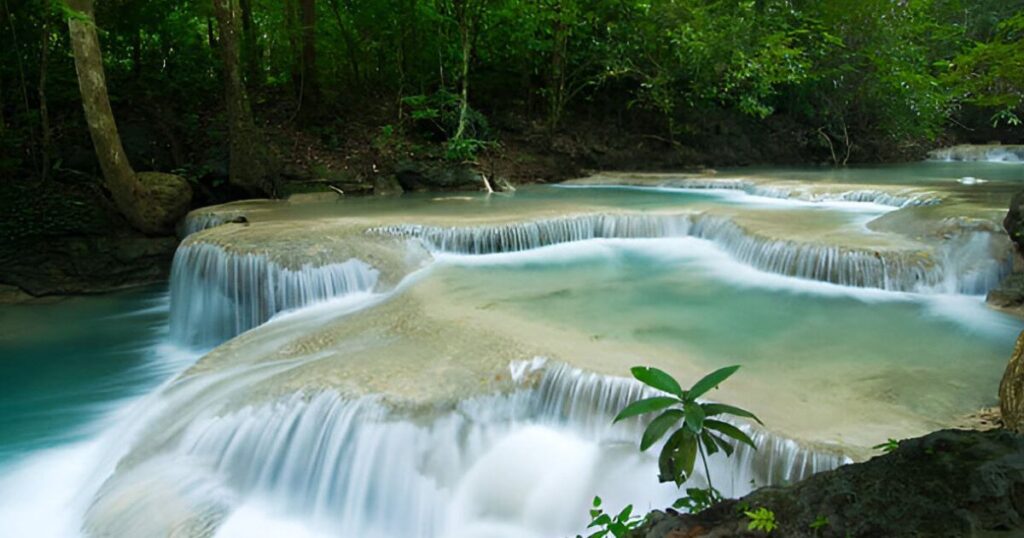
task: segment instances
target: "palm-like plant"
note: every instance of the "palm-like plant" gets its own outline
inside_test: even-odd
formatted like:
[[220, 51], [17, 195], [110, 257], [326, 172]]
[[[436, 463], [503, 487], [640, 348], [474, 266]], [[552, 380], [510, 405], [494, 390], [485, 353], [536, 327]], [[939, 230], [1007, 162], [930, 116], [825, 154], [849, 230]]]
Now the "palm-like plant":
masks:
[[664, 482], [675, 482], [679, 487], [692, 475], [697, 455], [701, 456], [710, 491], [714, 491], [706, 458], [720, 450], [730, 457], [735, 448], [727, 437], [757, 449], [748, 435], [732, 424], [715, 418], [726, 415], [749, 418], [762, 423], [755, 415], [741, 408], [721, 403], [703, 403], [696, 400], [727, 379], [738, 370], [740, 366], [729, 366], [712, 372], [698, 381], [688, 390], [683, 390], [678, 382], [669, 374], [657, 368], [645, 367], [635, 367], [630, 370], [635, 378], [646, 385], [666, 394], [639, 400], [625, 407], [615, 418], [615, 422], [643, 414], [662, 412], [647, 427], [642, 436], [640, 448], [645, 451], [663, 438], [677, 424], [682, 423], [666, 440], [659, 457], [659, 481]]

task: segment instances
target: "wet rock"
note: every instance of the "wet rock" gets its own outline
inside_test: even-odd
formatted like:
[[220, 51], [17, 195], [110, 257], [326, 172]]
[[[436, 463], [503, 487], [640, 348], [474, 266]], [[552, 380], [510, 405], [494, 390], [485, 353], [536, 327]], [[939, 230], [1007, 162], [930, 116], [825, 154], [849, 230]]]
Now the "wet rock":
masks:
[[107, 292], [133, 286], [166, 281], [178, 240], [174, 237], [148, 237], [137, 235], [125, 236], [24, 238], [4, 245], [0, 250], [0, 283], [16, 286], [35, 296]]
[[1000, 411], [1004, 425], [1009, 429], [1024, 433], [1024, 332], [1022, 332], [1017, 341], [1012, 355], [1002, 378], [999, 389]]
[[397, 164], [395, 168], [395, 178], [400, 186], [406, 191], [445, 190], [482, 190], [484, 186], [483, 179], [479, 172], [468, 166], [438, 162], [416, 161], [404, 161]]
[[[986, 535], [1021, 536], [1024, 532], [1024, 435], [1006, 430], [977, 431], [961, 430], [942, 430], [923, 437], [900, 442], [899, 449], [863, 463], [847, 465], [833, 471], [822, 473], [791, 486], [762, 488], [741, 499], [727, 501], [696, 515], [679, 514], [671, 510], [653, 512], [641, 528], [631, 534], [631, 538], [664, 538], [746, 536], [766, 536], [763, 532], [748, 531], [749, 519], [742, 512], [763, 507], [773, 511], [778, 527], [770, 536], [813, 537], [952, 537]], [[828, 521], [817, 530], [810, 527], [815, 521]]]
[[394, 175], [379, 175], [374, 179], [373, 190], [373, 194], [379, 196], [386, 196], [399, 195], [404, 192], [402, 187]]
[[157, 172], [140, 172], [136, 175], [146, 191], [146, 208], [153, 213], [147, 216], [148, 221], [158, 223], [155, 227], [166, 233], [172, 232], [176, 224], [189, 210], [193, 194], [192, 190], [188, 182], [180, 176], [172, 174]]
[[1024, 273], [1017, 272], [1008, 276], [1000, 282], [999, 286], [989, 291], [987, 299], [988, 303], [999, 308], [1008, 309], [1013, 309], [1024, 307]]
[[1007, 214], [1003, 221], [1003, 225], [1009, 236], [1016, 246], [1018, 251], [1024, 253], [1024, 190], [1014, 195], [1011, 200], [1009, 209]]

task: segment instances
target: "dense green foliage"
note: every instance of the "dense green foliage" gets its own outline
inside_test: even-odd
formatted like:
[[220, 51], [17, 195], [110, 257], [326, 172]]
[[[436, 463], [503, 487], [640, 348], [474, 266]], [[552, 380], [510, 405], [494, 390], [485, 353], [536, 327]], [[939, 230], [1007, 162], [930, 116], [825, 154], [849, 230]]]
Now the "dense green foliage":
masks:
[[[757, 144], [797, 144], [803, 158], [842, 162], [899, 157], [904, 150], [926, 147], [953, 128], [962, 136], [984, 138], [993, 119], [999, 120], [1003, 141], [1015, 141], [1024, 85], [1024, 0], [347, 0], [235, 0], [240, 8], [244, 74], [259, 124], [299, 128], [330, 144], [352, 136], [343, 126], [355, 122], [366, 127], [369, 141], [384, 127], [436, 148], [437, 156], [463, 160], [497, 147], [503, 132], [534, 128], [551, 136], [585, 118], [615, 123], [635, 134], [665, 141], [667, 151], [703, 144], [709, 134], [729, 134], [764, 126], [762, 133], [785, 138], [753, 141]], [[112, 102], [128, 151], [137, 167], [180, 170], [190, 177], [221, 176], [226, 149], [217, 30], [210, 0], [98, 0], [96, 8]], [[25, 178], [96, 173], [79, 104], [65, 21], [71, 14], [59, 0], [0, 0], [0, 174]]]

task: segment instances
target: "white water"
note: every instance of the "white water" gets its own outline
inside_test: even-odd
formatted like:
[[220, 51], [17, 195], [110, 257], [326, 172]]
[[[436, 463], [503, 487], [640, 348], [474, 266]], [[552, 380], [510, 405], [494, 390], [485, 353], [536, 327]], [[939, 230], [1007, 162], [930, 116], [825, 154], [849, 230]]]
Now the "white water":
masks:
[[434, 251], [467, 254], [486, 254], [527, 250], [555, 244], [599, 238], [656, 238], [693, 236], [711, 241], [740, 261], [758, 269], [782, 275], [848, 286], [874, 288], [890, 291], [908, 291], [938, 293], [984, 294], [1009, 272], [1010, 259], [993, 258], [994, 242], [1000, 239], [984, 232], [968, 233], [943, 245], [938, 259], [908, 253], [846, 248], [785, 240], [766, 239], [747, 233], [727, 218], [696, 215], [633, 215], [611, 214], [557, 218], [492, 226], [446, 227], [400, 225], [378, 228], [374, 232], [420, 238]]
[[[0, 536], [65, 537], [81, 536], [83, 522], [93, 536], [163, 536], [175, 531], [187, 536], [208, 532], [222, 538], [262, 536], [461, 537], [541, 537], [573, 535], [585, 526], [590, 497], [600, 493], [611, 511], [632, 502], [640, 512], [669, 505], [678, 494], [674, 487], [654, 484], [654, 455], [636, 453], [640, 423], [611, 426], [612, 415], [643, 392], [636, 383], [537, 360], [510, 365], [511, 377], [524, 385], [506, 394], [472, 397], [439, 410], [394, 411], [373, 398], [347, 399], [335, 392], [297, 393], [271, 403], [228, 409], [223, 402], [244, 398], [252, 380], [290, 366], [284, 363], [177, 381], [110, 416], [97, 439], [34, 455], [3, 471], [0, 486]], [[644, 247], [636, 238], [659, 238], [645, 245], [655, 252], [694, 251], [719, 277], [744, 286], [777, 287], [812, 294], [848, 294], [867, 300], [915, 300], [926, 291], [936, 313], [987, 326], [990, 314], [976, 299], [958, 294], [987, 289], [1005, 266], [991, 257], [988, 234], [966, 235], [943, 251], [935, 265], [751, 237], [726, 219], [614, 215], [547, 220], [519, 225], [455, 229], [407, 227], [381, 231], [419, 237], [443, 254], [441, 260], [469, 265], [579, 257], [583, 251], [615, 242]], [[263, 256], [230, 254], [210, 245], [184, 246], [175, 266], [172, 323], [175, 341], [212, 345], [273, 318], [353, 310], [381, 299], [368, 293], [376, 287], [377, 271], [357, 259], [326, 266], [283, 267]], [[811, 450], [785, 439], [753, 431], [760, 451], [740, 450], [730, 461], [712, 460], [716, 486], [728, 495], [741, 495], [755, 485], [793, 481], [847, 460], [826, 450]], [[122, 459], [139, 440], [156, 448]]]
[[264, 255], [231, 253], [218, 246], [202, 243], [182, 245], [176, 252], [172, 268], [171, 293], [172, 312], [170, 322], [171, 334], [174, 341], [191, 345], [208, 346], [217, 344], [258, 325], [280, 312], [351, 293], [372, 291], [377, 284], [379, 272], [364, 262], [356, 259], [316, 266], [308, 263], [294, 269], [282, 266]]
[[1008, 163], [1015, 164], [1024, 162], [1024, 146], [1018, 145], [1008, 145], [1004, 146], [994, 145], [961, 145], [935, 150], [929, 153], [929, 158], [936, 161], [949, 162], [960, 162], [964, 161], [971, 162]]
[[[392, 411], [372, 398], [348, 400], [335, 393], [297, 394], [280, 401], [226, 413], [200, 411], [165, 452], [119, 472], [118, 478], [104, 486], [87, 517], [90, 527], [99, 535], [156, 535], [175, 527], [219, 528], [219, 537], [252, 536], [265, 522], [283, 529], [336, 536], [509, 537], [570, 535], [583, 529], [590, 497], [599, 492], [613, 508], [631, 502], [644, 510], [669, 505], [678, 494], [672, 485], [655, 486], [656, 451], [642, 455], [635, 450], [641, 423], [611, 425], [612, 415], [645, 392], [636, 382], [597, 375], [559, 365], [542, 369], [540, 360], [511, 367], [520, 379], [540, 376], [536, 384], [501, 395], [474, 397], [457, 403], [453, 410], [422, 416]], [[752, 485], [792, 481], [845, 462], [841, 456], [809, 451], [791, 442], [756, 432], [757, 452], [740, 448], [730, 461], [711, 459], [717, 487], [729, 496], [745, 493]], [[189, 389], [187, 398], [211, 398]], [[243, 385], [231, 381], [229, 390], [242, 390]], [[176, 510], [156, 510], [156, 506], [176, 505]]]
[[556, 185], [557, 188], [630, 190], [672, 193], [687, 193], [704, 192], [749, 205], [783, 205], [787, 207], [815, 207], [857, 212], [882, 213], [899, 208], [935, 205], [941, 203], [942, 197], [924, 193], [897, 194], [875, 189], [860, 189], [838, 192], [815, 193], [803, 189], [761, 185], [749, 180], [724, 178], [720, 179], [700, 179], [666, 180], [663, 185], [657, 186], [589, 184], [584, 182]]

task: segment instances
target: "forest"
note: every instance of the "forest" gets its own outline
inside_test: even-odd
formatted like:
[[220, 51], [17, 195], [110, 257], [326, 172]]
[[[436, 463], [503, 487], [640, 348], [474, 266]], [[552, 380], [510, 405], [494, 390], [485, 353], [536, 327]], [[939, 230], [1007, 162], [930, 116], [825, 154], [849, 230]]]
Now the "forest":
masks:
[[[95, 22], [111, 105], [128, 158], [136, 169], [176, 172], [205, 193], [230, 177], [264, 194], [273, 194], [270, 180], [288, 172], [315, 176], [353, 161], [348, 172], [356, 177], [393, 162], [396, 154], [461, 161], [506, 155], [522, 160], [552, 151], [582, 159], [583, 165], [639, 167], [640, 163], [616, 159], [613, 149], [646, 145], [659, 155], [647, 166], [875, 162], [914, 158], [943, 141], [1017, 143], [1024, 82], [1024, 15], [1017, 0], [411, 0], [128, 0], [3, 0], [0, 10], [0, 175], [10, 181], [87, 182], [101, 171], [89, 142], [68, 24]], [[247, 157], [229, 158], [230, 152], [280, 156], [268, 171]], [[229, 127], [240, 122], [251, 141], [236, 145]], [[528, 166], [521, 174], [551, 175]], [[305, 170], [289, 170], [289, 160]]]

